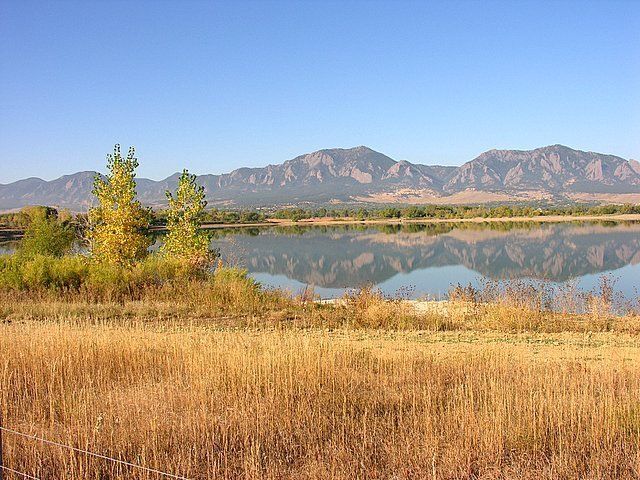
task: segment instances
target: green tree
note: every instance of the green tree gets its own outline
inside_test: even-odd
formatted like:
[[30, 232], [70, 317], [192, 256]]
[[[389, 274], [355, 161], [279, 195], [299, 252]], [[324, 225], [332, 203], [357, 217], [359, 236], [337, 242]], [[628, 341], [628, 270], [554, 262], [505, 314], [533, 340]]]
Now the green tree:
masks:
[[57, 210], [49, 207], [26, 207], [21, 211], [29, 220], [23, 237], [20, 243], [19, 251], [22, 256], [31, 257], [38, 255], [60, 257], [69, 252], [73, 246], [76, 236], [75, 230], [70, 223], [70, 217], [64, 216], [59, 216]]
[[179, 179], [175, 195], [168, 191], [166, 193], [169, 205], [169, 209], [167, 213], [167, 226], [168, 232], [161, 250], [165, 255], [184, 261], [194, 266], [204, 267], [210, 264], [214, 256], [209, 247], [210, 241], [209, 235], [201, 229], [202, 214], [207, 204], [205, 197], [204, 187], [196, 184], [196, 176], [191, 174], [185, 169]]
[[142, 206], [136, 197], [135, 170], [138, 166], [134, 147], [130, 147], [126, 157], [121, 156], [120, 145], [115, 145], [113, 154], [107, 155], [107, 168], [109, 172], [106, 177], [96, 175], [93, 193], [98, 201], [98, 206], [89, 210], [89, 226], [88, 237], [90, 244], [92, 258], [100, 262], [117, 265], [126, 266], [146, 256], [150, 241], [146, 234], [149, 225], [150, 211]]

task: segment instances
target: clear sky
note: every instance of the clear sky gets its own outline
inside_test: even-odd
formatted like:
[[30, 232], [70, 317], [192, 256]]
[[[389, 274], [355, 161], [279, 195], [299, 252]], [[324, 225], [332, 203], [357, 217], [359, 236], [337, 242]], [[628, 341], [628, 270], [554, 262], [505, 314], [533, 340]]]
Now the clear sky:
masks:
[[262, 166], [322, 148], [367, 145], [394, 158], [420, 163], [460, 164], [491, 148], [527, 149], [556, 143], [640, 160], [640, 1], [469, 2], [387, 1], [292, 2], [98, 1], [50, 1], [0, 0], [0, 184], [33, 175], [48, 179], [80, 170], [104, 170], [104, 157], [116, 142], [136, 146], [141, 164], [139, 175], [159, 179], [185, 167], [196, 173], [221, 173], [240, 166]]

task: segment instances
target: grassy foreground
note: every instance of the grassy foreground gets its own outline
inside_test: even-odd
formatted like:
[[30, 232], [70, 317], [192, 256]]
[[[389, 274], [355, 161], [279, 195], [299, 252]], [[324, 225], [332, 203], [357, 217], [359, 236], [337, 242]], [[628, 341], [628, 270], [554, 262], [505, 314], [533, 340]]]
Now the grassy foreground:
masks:
[[[350, 478], [511, 479], [597, 479], [638, 478], [640, 470], [640, 322], [636, 314], [614, 317], [599, 303], [582, 315], [546, 312], [510, 302], [486, 305], [464, 299], [453, 302], [448, 309], [416, 310], [404, 302], [386, 301], [366, 291], [338, 305], [319, 305], [263, 291], [240, 275], [223, 270], [211, 279], [142, 289], [110, 300], [81, 292], [9, 291], [0, 294], [0, 386], [4, 424], [10, 428], [193, 479], [237, 478], [256, 479]], [[5, 433], [4, 454], [6, 465], [42, 479], [162, 478]]]

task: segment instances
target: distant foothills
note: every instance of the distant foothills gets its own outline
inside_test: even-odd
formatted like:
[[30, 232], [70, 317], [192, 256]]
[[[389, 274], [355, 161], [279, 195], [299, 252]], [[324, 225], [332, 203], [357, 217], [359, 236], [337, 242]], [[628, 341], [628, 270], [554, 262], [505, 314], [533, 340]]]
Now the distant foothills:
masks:
[[[220, 207], [271, 207], [336, 204], [472, 204], [518, 202], [640, 203], [640, 162], [612, 155], [576, 150], [560, 145], [554, 145], [527, 151], [513, 150], [490, 150], [458, 167], [414, 164], [404, 160], [398, 161], [364, 146], [346, 149], [326, 149], [299, 156], [280, 164], [257, 168], [240, 168], [227, 174], [198, 176], [198, 182], [205, 186], [209, 205]], [[53, 181], [31, 178], [0, 185], [0, 211], [11, 211], [27, 205], [47, 205], [79, 212], [86, 211], [93, 201], [92, 186], [96, 172], [87, 171], [63, 176]], [[154, 208], [166, 206], [165, 190], [175, 190], [179, 173], [162, 180], [137, 179], [137, 191], [142, 202]]]

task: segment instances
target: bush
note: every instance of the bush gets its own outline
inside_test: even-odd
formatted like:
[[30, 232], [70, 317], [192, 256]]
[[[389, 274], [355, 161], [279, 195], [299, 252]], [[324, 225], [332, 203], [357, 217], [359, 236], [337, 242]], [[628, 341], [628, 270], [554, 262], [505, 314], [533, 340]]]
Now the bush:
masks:
[[21, 255], [30, 258], [40, 255], [60, 257], [70, 252], [76, 239], [76, 233], [69, 223], [60, 219], [56, 210], [43, 207], [32, 207], [25, 209], [25, 213], [29, 218], [29, 223], [25, 231], [24, 236], [20, 243], [19, 251]]
[[148, 257], [144, 260], [134, 265], [130, 272], [130, 279], [132, 283], [140, 286], [153, 284], [158, 285], [169, 281], [182, 280], [187, 280], [197, 278], [201, 278], [205, 276], [205, 272], [194, 265], [185, 261], [171, 257], [155, 254]]
[[213, 277], [212, 277], [214, 281], [221, 282], [238, 282], [243, 283], [249, 286], [256, 286], [258, 285], [256, 281], [248, 276], [248, 271], [243, 269], [232, 267], [218, 266]]
[[421, 324], [420, 320], [415, 313], [414, 309], [405, 302], [398, 299], [391, 299], [386, 297], [381, 293], [370, 286], [366, 286], [358, 291], [346, 294], [343, 299], [347, 307], [347, 311], [352, 317], [351, 321], [352, 325], [358, 327], [379, 329], [386, 328], [403, 329], [409, 327], [416, 327]]
[[7, 290], [19, 290], [24, 288], [24, 283], [22, 274], [20, 258], [16, 255], [0, 255], [0, 289]]
[[188, 306], [189, 311], [196, 309], [216, 314], [231, 311], [240, 314], [256, 312], [271, 304], [276, 305], [282, 300], [279, 295], [264, 292], [256, 282], [248, 276], [246, 271], [219, 265], [215, 271], [205, 271], [189, 263], [159, 254], [153, 254], [129, 267], [114, 264], [93, 262], [89, 257], [80, 255], [57, 257], [38, 255], [31, 257], [16, 254], [12, 255], [0, 255], [0, 292], [25, 292], [29, 295], [33, 293], [39, 298], [78, 300], [89, 303], [102, 302], [148, 301], [173, 304], [178, 301]]
[[15, 290], [36, 290], [49, 289], [59, 291], [78, 290], [87, 278], [88, 266], [85, 258], [80, 256], [70, 256], [58, 258], [42, 255], [37, 255], [30, 257], [26, 257], [19, 255], [6, 255], [0, 256], [0, 288]]
[[134, 297], [140, 296], [145, 288], [161, 286], [168, 283], [181, 282], [197, 279], [206, 279], [208, 274], [183, 262], [153, 254], [130, 268], [117, 265], [90, 262], [88, 257], [80, 255], [57, 257], [42, 255], [25, 256], [19, 253], [12, 255], [0, 255], [0, 289], [9, 290], [31, 290], [82, 291], [93, 297], [109, 297], [127, 295]]
[[91, 297], [105, 298], [120, 297], [130, 290], [126, 269], [118, 265], [106, 263], [97, 263], [91, 262], [89, 266], [87, 277], [83, 283], [83, 291]]

